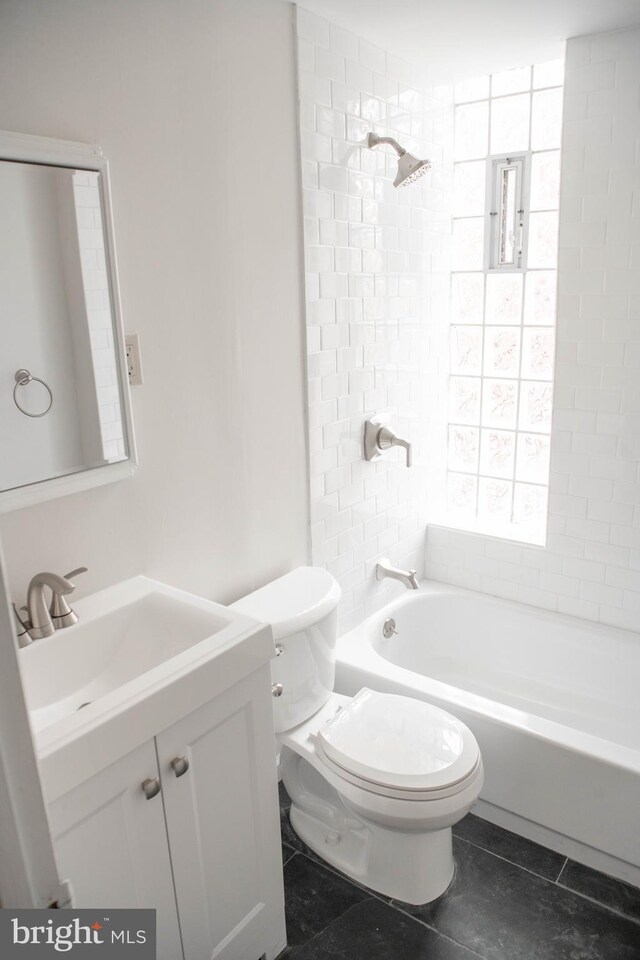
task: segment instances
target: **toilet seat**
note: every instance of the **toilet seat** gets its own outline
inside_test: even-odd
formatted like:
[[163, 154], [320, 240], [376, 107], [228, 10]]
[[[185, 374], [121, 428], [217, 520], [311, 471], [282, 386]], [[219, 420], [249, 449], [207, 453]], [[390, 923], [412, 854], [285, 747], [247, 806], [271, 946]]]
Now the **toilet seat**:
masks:
[[396, 799], [419, 800], [440, 799], [464, 790], [469, 779], [474, 777], [480, 762], [479, 746], [468, 728], [453, 716], [427, 703], [408, 697], [382, 693], [364, 688], [320, 727], [314, 737], [317, 756], [334, 774], [367, 791]]
[[335, 764], [324, 754], [321, 747], [316, 743], [316, 754], [322, 766], [334, 775], [334, 779], [353, 786], [368, 794], [372, 794], [394, 801], [428, 802], [447, 799], [465, 791], [468, 785], [476, 779], [481, 771], [482, 767], [480, 757], [465, 777], [453, 784], [439, 788], [422, 791], [411, 791], [398, 788], [397, 789], [373, 783], [358, 777]]

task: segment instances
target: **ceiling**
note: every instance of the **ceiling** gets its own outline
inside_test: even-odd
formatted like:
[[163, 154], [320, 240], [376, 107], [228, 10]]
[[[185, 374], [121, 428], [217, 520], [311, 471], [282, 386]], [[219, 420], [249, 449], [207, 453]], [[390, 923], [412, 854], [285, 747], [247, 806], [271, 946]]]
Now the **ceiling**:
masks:
[[451, 82], [515, 67], [563, 57], [564, 41], [570, 37], [618, 29], [640, 23], [640, 5], [638, 0], [514, 0], [300, 0], [300, 5], [413, 63], [422, 72], [425, 82]]

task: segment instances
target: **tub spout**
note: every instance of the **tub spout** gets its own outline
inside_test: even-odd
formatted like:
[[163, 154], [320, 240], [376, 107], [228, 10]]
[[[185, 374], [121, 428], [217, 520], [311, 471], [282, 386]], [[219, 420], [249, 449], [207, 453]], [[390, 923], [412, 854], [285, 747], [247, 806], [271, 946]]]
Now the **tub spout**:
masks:
[[419, 583], [417, 579], [417, 570], [403, 570], [392, 566], [387, 558], [384, 558], [376, 564], [375, 572], [377, 581], [388, 578], [397, 580], [403, 583], [407, 589], [419, 590]]

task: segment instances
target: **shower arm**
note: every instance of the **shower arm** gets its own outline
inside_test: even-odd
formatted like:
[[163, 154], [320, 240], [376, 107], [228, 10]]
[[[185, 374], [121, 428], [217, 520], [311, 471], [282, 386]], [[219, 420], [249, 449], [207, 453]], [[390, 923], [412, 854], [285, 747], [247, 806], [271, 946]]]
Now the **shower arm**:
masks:
[[387, 144], [393, 147], [399, 157], [404, 156], [407, 151], [403, 148], [400, 145], [394, 138], [386, 136], [380, 136], [370, 131], [367, 135], [367, 147], [372, 148], [381, 144]]

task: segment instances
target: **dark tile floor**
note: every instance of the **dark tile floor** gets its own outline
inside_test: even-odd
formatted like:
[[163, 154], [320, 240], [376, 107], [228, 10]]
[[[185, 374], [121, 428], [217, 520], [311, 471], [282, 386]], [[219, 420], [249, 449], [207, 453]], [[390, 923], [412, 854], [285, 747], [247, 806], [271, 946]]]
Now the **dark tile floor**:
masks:
[[288, 941], [287, 960], [527, 960], [640, 960], [640, 890], [569, 860], [563, 856], [469, 814], [454, 829], [455, 878], [447, 893], [436, 902], [420, 908], [384, 897], [354, 883], [322, 862], [294, 833], [288, 821], [289, 799], [281, 784], [281, 821]]

